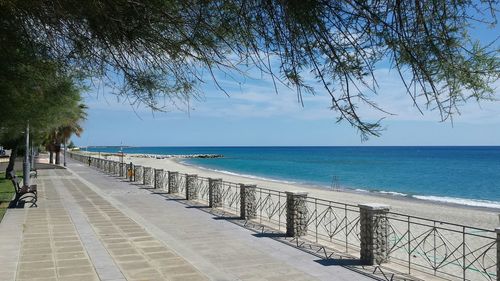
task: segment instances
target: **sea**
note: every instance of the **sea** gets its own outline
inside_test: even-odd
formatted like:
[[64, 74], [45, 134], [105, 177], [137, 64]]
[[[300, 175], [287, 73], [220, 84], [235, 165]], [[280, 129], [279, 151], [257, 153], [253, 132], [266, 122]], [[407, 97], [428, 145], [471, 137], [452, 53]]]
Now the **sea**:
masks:
[[[182, 159], [183, 163], [228, 174], [292, 183], [305, 184], [327, 189], [346, 189], [358, 192], [370, 192], [394, 196], [410, 197], [422, 200], [451, 203], [479, 207], [500, 208], [500, 146], [485, 146], [391, 147], [387, 146], [325, 147], [123, 147], [124, 153], [167, 155], [206, 154], [222, 154], [223, 158], [198, 158]], [[121, 147], [88, 147], [88, 151], [101, 152], [119, 152]]]

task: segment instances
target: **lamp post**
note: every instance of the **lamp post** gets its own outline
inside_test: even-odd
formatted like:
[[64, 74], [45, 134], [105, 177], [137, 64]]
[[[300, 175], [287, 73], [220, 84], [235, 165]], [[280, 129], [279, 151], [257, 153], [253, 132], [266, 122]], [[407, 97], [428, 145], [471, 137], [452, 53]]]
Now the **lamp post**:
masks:
[[124, 159], [123, 147], [121, 147], [119, 153], [120, 151], [120, 176], [124, 176], [122, 175], [123, 171]]
[[25, 141], [26, 139], [25, 148], [25, 152], [23, 164], [23, 185], [25, 186], [29, 186], [30, 184], [30, 171], [29, 146], [29, 120], [27, 123]]
[[63, 158], [63, 164], [65, 168], [66, 166], [66, 157], [67, 143], [66, 145], [67, 141], [65, 137], [64, 139], [64, 143]]

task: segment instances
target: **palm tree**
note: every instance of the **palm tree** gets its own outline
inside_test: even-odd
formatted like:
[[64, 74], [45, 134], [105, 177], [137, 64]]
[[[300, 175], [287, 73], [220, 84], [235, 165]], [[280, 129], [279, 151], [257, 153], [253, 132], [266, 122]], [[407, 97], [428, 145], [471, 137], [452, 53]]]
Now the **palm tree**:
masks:
[[68, 117], [64, 120], [60, 126], [55, 128], [49, 132], [45, 142], [46, 149], [49, 151], [50, 157], [49, 161], [53, 164], [54, 162], [54, 153], [55, 155], [55, 164], [60, 164], [60, 158], [61, 144], [66, 143], [69, 138], [74, 134], [79, 137], [83, 131], [81, 124], [82, 121], [86, 120], [87, 113], [86, 112], [87, 106], [80, 103], [74, 109], [68, 111]]

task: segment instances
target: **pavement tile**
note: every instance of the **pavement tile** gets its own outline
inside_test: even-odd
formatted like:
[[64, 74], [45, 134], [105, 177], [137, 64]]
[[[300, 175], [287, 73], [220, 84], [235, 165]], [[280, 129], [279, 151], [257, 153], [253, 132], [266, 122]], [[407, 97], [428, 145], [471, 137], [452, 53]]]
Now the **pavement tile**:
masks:
[[79, 266], [77, 267], [69, 267], [57, 268], [57, 272], [59, 277], [64, 277], [76, 275], [90, 275], [95, 274], [93, 267], [89, 266]]
[[25, 279], [44, 278], [54, 278], [56, 277], [56, 273], [55, 269], [51, 268], [53, 269], [47, 269], [27, 270], [20, 270], [18, 273], [18, 278], [21, 279]]
[[72, 259], [58, 260], [56, 261], [57, 265], [57, 267], [73, 267], [86, 266], [90, 266], [92, 265], [90, 261], [86, 258], [82, 258], [84, 259]]
[[87, 257], [83, 251], [79, 251], [81, 252], [70, 252], [60, 253], [56, 253], [55, 256], [57, 260], [78, 259], [86, 258]]
[[79, 252], [83, 251], [83, 247], [81, 245], [79, 246], [63, 247], [55, 249], [56, 253], [62, 253], [75, 252]]
[[53, 268], [55, 267], [55, 263], [51, 260], [47, 260], [45, 261], [39, 261], [25, 262], [21, 262], [19, 266], [19, 269], [22, 271], [38, 270], [39, 269]]

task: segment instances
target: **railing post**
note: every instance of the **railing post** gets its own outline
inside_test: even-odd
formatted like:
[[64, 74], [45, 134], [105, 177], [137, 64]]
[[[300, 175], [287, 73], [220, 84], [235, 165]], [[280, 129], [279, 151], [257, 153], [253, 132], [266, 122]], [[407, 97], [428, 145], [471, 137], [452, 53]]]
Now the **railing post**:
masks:
[[390, 206], [381, 204], [371, 203], [369, 204], [359, 204], [360, 212], [360, 239], [361, 243], [360, 252], [360, 258], [363, 264], [368, 265], [373, 265], [388, 262], [389, 258], [388, 233], [389, 227], [388, 225], [387, 214], [390, 209]]
[[211, 208], [222, 207], [222, 179], [217, 179], [209, 178], [209, 207]]
[[123, 163], [119, 162], [118, 163], [118, 175], [120, 178], [123, 177]]
[[178, 193], [178, 188], [179, 188], [177, 184], [178, 182], [177, 180], [178, 176], [178, 172], [168, 171], [168, 192], [169, 194]]
[[127, 177], [128, 177], [130, 182], [132, 182], [134, 178], [134, 166], [132, 162], [131, 161], [128, 165], [127, 163]]
[[496, 261], [497, 281], [500, 281], [500, 227], [498, 227], [495, 229], [496, 235], [496, 247], [497, 251], [496, 256]]
[[257, 217], [257, 206], [256, 185], [252, 185], [240, 184], [240, 218], [246, 220], [252, 219]]
[[152, 168], [150, 167], [144, 167], [143, 170], [143, 184], [145, 185], [149, 185], [151, 184], [152, 174], [151, 176]]
[[154, 169], [154, 188], [156, 189], [160, 187], [163, 188], [163, 181], [160, 182], [161, 176], [163, 176], [163, 169]]
[[286, 192], [287, 197], [286, 206], [286, 236], [291, 237], [296, 237], [303, 236], [307, 234], [307, 210], [306, 201], [308, 193], [306, 192], [290, 191]]
[[134, 182], [140, 181], [142, 180], [141, 176], [142, 178], [142, 166], [138, 165], [135, 165], [134, 168]]
[[198, 175], [194, 174], [186, 174], [186, 200], [196, 200], [197, 198], [198, 193], [197, 188]]

